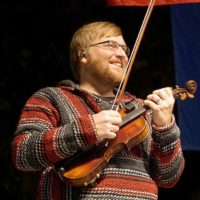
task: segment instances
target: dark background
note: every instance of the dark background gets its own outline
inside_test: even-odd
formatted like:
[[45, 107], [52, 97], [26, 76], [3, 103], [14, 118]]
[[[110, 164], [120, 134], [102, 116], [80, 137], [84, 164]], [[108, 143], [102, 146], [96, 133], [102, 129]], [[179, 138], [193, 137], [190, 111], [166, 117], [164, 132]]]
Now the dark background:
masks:
[[[58, 1], [54, 0], [50, 1], [44, 0], [30, 0], [18, 2], [14, 5], [6, 1], [1, 1], [0, 6], [1, 47], [0, 74], [0, 142], [0, 157], [1, 161], [0, 168], [0, 187], [2, 199], [30, 200], [34, 198], [35, 187], [37, 183], [37, 174], [27, 173], [20, 172], [14, 169], [11, 159], [11, 143], [14, 133], [20, 112], [26, 100], [34, 92], [42, 87], [49, 86], [53, 86], [63, 79], [73, 79], [69, 66], [68, 52], [68, 48], [70, 40], [74, 31], [84, 23], [96, 20], [108, 20], [114, 22], [122, 27], [127, 44], [132, 48], [147, 8], [141, 7], [107, 7], [104, 0], [63, 0]], [[171, 27], [170, 10], [170, 6], [159, 6], [154, 9], [141, 44], [135, 61], [133, 67], [127, 87], [127, 90], [143, 98], [153, 90], [161, 87], [170, 86], [174, 86], [175, 81], [173, 45]], [[178, 184], [173, 189], [160, 189], [159, 194], [159, 200], [173, 200], [177, 199], [194, 200], [200, 200], [200, 180], [198, 159], [199, 157], [199, 152], [184, 152], [186, 160], [186, 168]]]

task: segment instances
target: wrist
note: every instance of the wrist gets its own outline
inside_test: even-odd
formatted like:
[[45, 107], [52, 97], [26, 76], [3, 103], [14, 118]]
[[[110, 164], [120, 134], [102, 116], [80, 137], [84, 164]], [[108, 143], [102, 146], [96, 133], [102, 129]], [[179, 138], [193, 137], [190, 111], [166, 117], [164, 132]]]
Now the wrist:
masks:
[[152, 127], [155, 132], [164, 132], [169, 130], [173, 128], [175, 124], [175, 118], [173, 114], [171, 118], [171, 123], [167, 124], [169, 125], [162, 126], [158, 126], [153, 123], [152, 122]]

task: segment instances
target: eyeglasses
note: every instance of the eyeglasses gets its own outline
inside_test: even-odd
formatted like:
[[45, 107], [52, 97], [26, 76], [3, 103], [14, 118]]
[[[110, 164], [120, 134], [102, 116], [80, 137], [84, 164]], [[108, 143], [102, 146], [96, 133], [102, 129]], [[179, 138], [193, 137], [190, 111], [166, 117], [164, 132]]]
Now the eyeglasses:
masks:
[[117, 50], [120, 46], [124, 51], [127, 56], [131, 55], [130, 54], [130, 49], [129, 47], [125, 45], [121, 45], [115, 41], [111, 40], [107, 40], [109, 41], [105, 41], [93, 44], [86, 46], [89, 47], [99, 45], [101, 44], [103, 48], [104, 47], [105, 47], [112, 50]]

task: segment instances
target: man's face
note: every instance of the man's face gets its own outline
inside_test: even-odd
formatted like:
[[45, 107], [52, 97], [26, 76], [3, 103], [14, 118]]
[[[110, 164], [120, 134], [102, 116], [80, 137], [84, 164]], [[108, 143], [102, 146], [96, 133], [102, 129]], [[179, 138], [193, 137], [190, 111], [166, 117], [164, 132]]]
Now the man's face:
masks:
[[88, 75], [91, 75], [97, 81], [108, 83], [115, 85], [119, 84], [123, 76], [124, 72], [128, 59], [126, 52], [127, 48], [124, 40], [122, 36], [118, 36], [116, 37], [111, 37], [101, 38], [101, 39], [90, 44], [87, 50], [87, 63], [84, 69], [85, 70], [87, 70]]

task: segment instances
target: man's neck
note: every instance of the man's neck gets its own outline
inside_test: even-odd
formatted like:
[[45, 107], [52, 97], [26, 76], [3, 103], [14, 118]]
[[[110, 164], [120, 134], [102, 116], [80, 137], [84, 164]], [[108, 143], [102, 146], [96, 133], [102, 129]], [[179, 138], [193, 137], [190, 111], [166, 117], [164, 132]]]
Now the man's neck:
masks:
[[111, 86], [105, 85], [107, 86], [101, 85], [99, 86], [90, 84], [88, 83], [81, 83], [80, 85], [80, 89], [81, 88], [89, 92], [90, 93], [97, 94], [95, 95], [106, 97], [110, 97], [114, 96], [113, 90], [113, 86]]

